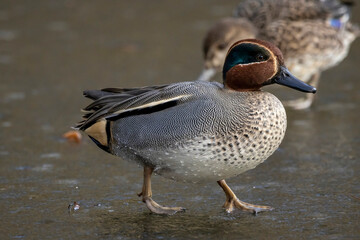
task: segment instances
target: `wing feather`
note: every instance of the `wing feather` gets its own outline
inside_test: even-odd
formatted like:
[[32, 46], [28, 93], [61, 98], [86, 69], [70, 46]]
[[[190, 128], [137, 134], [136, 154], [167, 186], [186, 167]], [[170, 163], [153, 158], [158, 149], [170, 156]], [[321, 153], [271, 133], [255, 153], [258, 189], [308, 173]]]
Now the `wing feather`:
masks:
[[164, 108], [173, 106], [191, 97], [196, 91], [194, 88], [195, 82], [183, 82], [174, 84], [150, 87], [126, 89], [109, 88], [100, 90], [85, 91], [84, 95], [89, 98], [94, 99], [94, 101], [86, 107], [84, 109], [83, 121], [79, 122], [75, 127], [76, 129], [83, 130], [104, 119], [117, 119], [122, 117], [131, 115], [132, 112], [139, 114], [139, 111], [150, 113], [153, 111], [159, 111], [159, 107]]

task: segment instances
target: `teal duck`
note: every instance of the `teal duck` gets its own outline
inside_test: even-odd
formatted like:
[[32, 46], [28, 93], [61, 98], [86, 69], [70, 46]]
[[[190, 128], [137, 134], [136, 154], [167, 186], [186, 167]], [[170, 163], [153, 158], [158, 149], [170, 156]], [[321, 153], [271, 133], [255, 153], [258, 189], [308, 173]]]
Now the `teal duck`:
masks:
[[[232, 43], [238, 40], [248, 38], [256, 38], [268, 41], [279, 47], [283, 54], [289, 70], [297, 77], [303, 81], [317, 87], [321, 72], [338, 64], [347, 56], [351, 44], [359, 34], [359, 28], [349, 21], [350, 9], [348, 5], [337, 0], [244, 0], [239, 4], [234, 17], [222, 19], [213, 26], [207, 33], [203, 43], [203, 51], [205, 60], [204, 69], [198, 80], [209, 80], [217, 72], [221, 71], [226, 54]], [[297, 109], [304, 109], [311, 106], [314, 96], [308, 94], [305, 98], [288, 101], [284, 105]]]
[[287, 123], [284, 107], [274, 95], [260, 90], [262, 86], [277, 83], [305, 92], [315, 93], [316, 89], [295, 78], [285, 67], [281, 51], [269, 42], [252, 39], [247, 39], [235, 43], [230, 49], [223, 68], [223, 83], [203, 81], [173, 83], [168, 85], [125, 89], [111, 88], [85, 91], [84, 95], [94, 101], [84, 109], [84, 119], [75, 128], [83, 131], [102, 149], [112, 154], [137, 163], [144, 167], [144, 179], [142, 191], [139, 195], [151, 211], [158, 214], [172, 214], [185, 209], [178, 207], [164, 207], [158, 204], [152, 199], [151, 176], [153, 172], [170, 179], [194, 183], [198, 182], [217, 181], [226, 194], [225, 211], [230, 212], [236, 208], [255, 213], [272, 209], [271, 207], [254, 205], [240, 201], [226, 183], [224, 179], [236, 176], [255, 167], [269, 157], [279, 146], [284, 136]]

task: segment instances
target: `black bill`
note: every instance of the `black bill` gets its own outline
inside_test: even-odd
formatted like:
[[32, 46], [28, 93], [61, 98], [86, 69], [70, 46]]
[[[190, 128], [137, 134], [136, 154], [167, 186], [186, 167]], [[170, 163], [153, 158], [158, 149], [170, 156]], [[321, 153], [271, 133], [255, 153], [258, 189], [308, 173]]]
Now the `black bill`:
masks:
[[275, 83], [289, 87], [303, 92], [312, 93], [316, 93], [316, 88], [309, 85], [303, 82], [290, 73], [290, 72], [286, 67], [282, 66], [280, 68], [280, 73], [272, 79], [272, 83]]

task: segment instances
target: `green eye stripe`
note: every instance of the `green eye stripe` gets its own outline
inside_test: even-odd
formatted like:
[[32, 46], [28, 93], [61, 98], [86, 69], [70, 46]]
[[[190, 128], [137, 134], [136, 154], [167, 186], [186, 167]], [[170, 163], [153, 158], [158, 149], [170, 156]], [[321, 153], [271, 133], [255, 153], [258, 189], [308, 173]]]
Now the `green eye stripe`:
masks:
[[270, 58], [270, 54], [267, 49], [264, 48], [258, 45], [249, 43], [243, 43], [239, 45], [234, 47], [233, 47], [227, 56], [224, 64], [223, 71], [223, 79], [225, 79], [226, 73], [233, 67], [239, 64], [248, 64], [250, 63], [261, 62], [258, 60], [260, 55], [264, 56], [262, 57], [264, 58], [260, 61], [265, 61], [269, 59]]

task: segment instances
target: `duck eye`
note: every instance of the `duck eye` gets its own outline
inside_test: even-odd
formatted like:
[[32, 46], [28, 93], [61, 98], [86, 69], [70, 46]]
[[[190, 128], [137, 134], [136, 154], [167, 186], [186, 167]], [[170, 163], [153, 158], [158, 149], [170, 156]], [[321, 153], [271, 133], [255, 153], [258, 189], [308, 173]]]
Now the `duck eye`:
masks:
[[256, 60], [260, 62], [265, 60], [265, 56], [262, 54], [258, 54], [257, 53]]
[[220, 50], [224, 50], [227, 46], [227, 44], [223, 42], [224, 43], [221, 43], [216, 47]]

